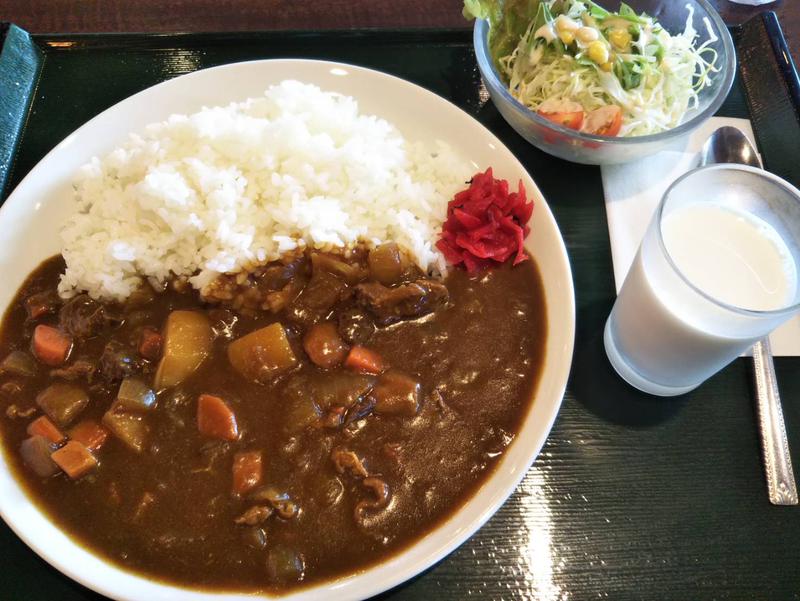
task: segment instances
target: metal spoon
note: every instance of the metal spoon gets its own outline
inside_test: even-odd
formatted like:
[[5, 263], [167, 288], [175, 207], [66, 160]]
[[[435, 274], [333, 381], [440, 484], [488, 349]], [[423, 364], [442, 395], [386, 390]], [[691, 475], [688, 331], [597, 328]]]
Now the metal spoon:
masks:
[[[798, 505], [798, 495], [795, 483], [771, 349], [768, 337], [754, 344], [752, 349], [756, 387], [756, 397], [763, 456], [770, 503], [777, 505]], [[755, 150], [745, 135], [735, 127], [726, 126], [718, 129], [710, 136], [703, 146], [701, 154], [701, 165], [720, 163], [739, 163], [762, 168], [761, 162]]]

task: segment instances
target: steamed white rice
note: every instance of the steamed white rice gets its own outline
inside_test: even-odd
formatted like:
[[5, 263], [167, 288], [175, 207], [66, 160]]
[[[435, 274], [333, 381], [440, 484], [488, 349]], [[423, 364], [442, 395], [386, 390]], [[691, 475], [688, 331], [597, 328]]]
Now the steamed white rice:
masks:
[[220, 273], [238, 272], [256, 263], [266, 262], [300, 246], [328, 249], [394, 241], [405, 247], [424, 271], [444, 271], [444, 259], [435, 247], [448, 202], [470, 176], [470, 168], [442, 143], [431, 149], [406, 141], [393, 125], [374, 116], [359, 114], [357, 100], [293, 80], [270, 87], [263, 96], [222, 107], [205, 108], [191, 115], [173, 115], [164, 122], [153, 124], [102, 159], [94, 158], [79, 170], [75, 184], [76, 211], [62, 229], [62, 253], [68, 266], [58, 289], [64, 297], [86, 290], [95, 298], [124, 299], [147, 277], [162, 281], [174, 276], [189, 276], [193, 286], [200, 289]]

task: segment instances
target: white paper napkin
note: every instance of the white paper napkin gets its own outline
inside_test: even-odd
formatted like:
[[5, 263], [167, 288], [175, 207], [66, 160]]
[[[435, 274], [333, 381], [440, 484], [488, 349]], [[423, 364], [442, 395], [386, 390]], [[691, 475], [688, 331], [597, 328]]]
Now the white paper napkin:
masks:
[[[602, 175], [616, 286], [619, 291], [658, 203], [669, 185], [676, 179], [699, 164], [699, 154], [704, 142], [713, 131], [724, 125], [731, 125], [743, 131], [755, 146], [752, 129], [749, 120], [714, 117], [696, 130], [687, 141], [649, 157], [623, 165], [602, 166]], [[800, 317], [795, 317], [773, 333], [770, 338], [773, 352], [776, 356], [800, 356]]]

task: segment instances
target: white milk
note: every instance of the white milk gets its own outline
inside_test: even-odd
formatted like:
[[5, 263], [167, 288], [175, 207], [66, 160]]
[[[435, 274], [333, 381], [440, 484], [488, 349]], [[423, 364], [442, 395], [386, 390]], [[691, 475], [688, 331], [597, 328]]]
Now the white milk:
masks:
[[791, 304], [797, 287], [797, 270], [790, 250], [772, 226], [756, 216], [712, 203], [704, 203], [680, 207], [666, 216], [662, 224], [662, 234], [667, 249], [677, 267], [690, 282], [715, 299], [740, 308], [763, 311], [779, 309]]
[[[669, 263], [659, 244], [657, 232], [651, 231], [646, 236], [634, 261], [606, 326], [605, 343], [611, 362], [624, 378], [641, 389], [656, 394], [676, 394], [690, 390], [745, 351], [785, 319], [779, 316], [765, 320], [763, 316], [755, 318], [712, 302], [685, 284]], [[792, 253], [780, 235], [766, 222], [750, 214], [709, 202], [681, 206], [666, 215], [662, 224], [664, 243], [677, 267], [695, 287], [717, 300], [735, 307], [759, 311], [780, 309], [793, 303], [797, 293], [797, 267]], [[655, 219], [650, 228], [659, 227]]]

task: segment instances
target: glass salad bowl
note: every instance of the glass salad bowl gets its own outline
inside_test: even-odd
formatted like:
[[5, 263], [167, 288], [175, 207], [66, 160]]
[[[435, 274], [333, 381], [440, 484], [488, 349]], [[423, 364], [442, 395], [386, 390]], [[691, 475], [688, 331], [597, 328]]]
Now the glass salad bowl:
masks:
[[[689, 15], [693, 10], [693, 23], [698, 35], [696, 45], [712, 40], [709, 45], [717, 52], [715, 72], [711, 74], [711, 84], [699, 90], [698, 107], [690, 108], [678, 126], [658, 133], [631, 137], [613, 137], [584, 133], [549, 121], [524, 105], [512, 96], [499, 74], [489, 53], [488, 43], [489, 23], [484, 19], [476, 20], [474, 28], [474, 44], [478, 65], [485, 85], [495, 105], [508, 123], [531, 144], [548, 153], [571, 162], [600, 165], [624, 163], [653, 154], [667, 147], [680, 147], [691, 132], [716, 113], [730, 90], [736, 70], [736, 56], [731, 36], [721, 17], [706, 0], [629, 0], [625, 3], [640, 15], [643, 11], [653, 17], [671, 34], [683, 32]], [[611, 11], [619, 10], [621, 2], [601, 0], [598, 4]]]

